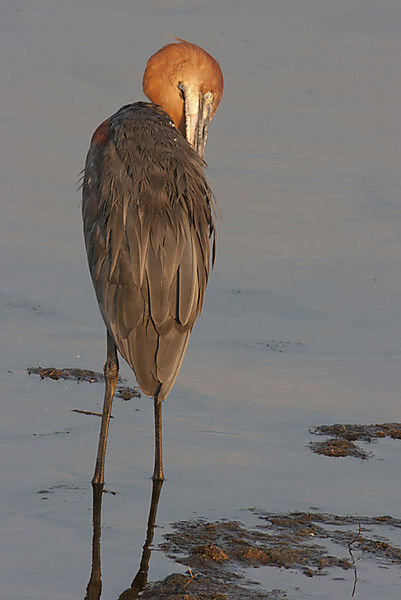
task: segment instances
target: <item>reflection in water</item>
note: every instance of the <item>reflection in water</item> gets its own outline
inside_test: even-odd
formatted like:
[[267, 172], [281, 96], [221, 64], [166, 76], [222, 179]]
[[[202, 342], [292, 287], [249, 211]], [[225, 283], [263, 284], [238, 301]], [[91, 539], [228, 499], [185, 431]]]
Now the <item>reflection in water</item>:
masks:
[[[154, 535], [154, 528], [161, 489], [163, 484], [163, 480], [153, 480], [152, 494], [149, 513], [146, 536], [139, 569], [132, 582], [130, 587], [121, 593], [118, 600], [133, 600], [137, 598], [146, 585], [147, 581], [152, 542]], [[91, 575], [86, 590], [85, 600], [97, 600], [100, 598], [102, 589], [101, 570], [101, 553], [100, 548], [101, 526], [101, 508], [103, 493], [103, 484], [92, 484], [93, 490], [93, 527], [92, 550], [92, 564]]]
[[85, 600], [95, 600], [100, 598], [102, 588], [101, 573], [100, 543], [101, 529], [101, 506], [103, 494], [103, 484], [92, 484], [93, 492], [93, 508], [92, 517], [93, 527], [92, 550], [92, 564], [91, 575], [86, 590]]

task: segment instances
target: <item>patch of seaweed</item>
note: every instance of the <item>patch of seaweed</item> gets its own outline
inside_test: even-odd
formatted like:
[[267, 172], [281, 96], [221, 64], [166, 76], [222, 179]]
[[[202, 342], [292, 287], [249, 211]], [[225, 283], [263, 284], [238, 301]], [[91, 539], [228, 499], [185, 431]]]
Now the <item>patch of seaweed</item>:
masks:
[[[260, 521], [255, 527], [250, 528], [237, 521], [223, 521], [212, 522], [201, 519], [173, 524], [173, 532], [165, 535], [165, 541], [161, 546], [162, 550], [177, 562], [188, 566], [196, 573], [197, 581], [187, 578], [195, 595], [188, 598], [215, 598], [214, 593], [227, 594], [227, 598], [271, 598], [278, 593], [284, 594], [277, 590], [256, 595], [252, 587], [245, 588], [251, 584], [240, 572], [249, 567], [273, 567], [298, 571], [309, 577], [328, 575], [332, 569], [354, 570], [355, 587], [357, 579], [354, 553], [369, 556], [381, 566], [392, 564], [401, 565], [401, 549], [386, 538], [375, 533], [380, 526], [401, 529], [401, 521], [388, 516], [367, 517], [359, 516], [342, 516], [316, 512], [298, 512], [282, 514], [272, 513], [251, 509]], [[209, 590], [210, 596], [196, 595], [197, 582], [202, 584], [200, 590]], [[333, 542], [339, 548], [338, 555], [327, 550], [328, 542]], [[147, 596], [143, 598], [164, 598], [164, 596]], [[232, 591], [232, 585], [237, 591], [237, 597]]]
[[[41, 380], [48, 379], [57, 380], [61, 379], [66, 380], [72, 380], [78, 383], [83, 382], [95, 383], [104, 381], [104, 377], [103, 373], [79, 368], [66, 368], [44, 367], [39, 366], [26, 368], [29, 375], [35, 374], [39, 376]], [[118, 385], [116, 392], [116, 396], [121, 398], [127, 401], [134, 397], [141, 397], [140, 390], [136, 387], [130, 387], [123, 385]], [[125, 379], [119, 377], [118, 380], [120, 383], [124, 383]], [[85, 411], [76, 411], [80, 413]]]
[[238, 522], [206, 522], [202, 520], [187, 522], [180, 522], [173, 525], [175, 532], [165, 535], [166, 543], [161, 547], [179, 563], [190, 565], [203, 573], [213, 571], [215, 577], [222, 577], [221, 573], [224, 572], [225, 579], [232, 580], [233, 574], [230, 569], [221, 567], [229, 564], [243, 567], [272, 566], [287, 569], [301, 570], [306, 575], [322, 574], [322, 570], [327, 567], [339, 567], [346, 570], [352, 568], [352, 564], [347, 557], [338, 557], [328, 554], [322, 546], [314, 543], [319, 533], [319, 526], [302, 518], [296, 520], [294, 516], [283, 516], [275, 515], [271, 517], [269, 530], [249, 529]]
[[[261, 592], [249, 589], [232, 583], [224, 582], [200, 572], [194, 573], [190, 570], [187, 574], [174, 573], [159, 582], [149, 585], [145, 591], [141, 594], [141, 598], [148, 600], [287, 600], [287, 594], [280, 590], [273, 590], [270, 592]], [[132, 596], [122, 594], [118, 600], [129, 600]]]
[[353, 456], [365, 460], [374, 455], [372, 452], [367, 452], [354, 442], [359, 440], [371, 443], [381, 438], [388, 437], [392, 439], [401, 439], [401, 423], [384, 423], [371, 425], [351, 424], [320, 425], [310, 429], [309, 432], [315, 435], [324, 436], [334, 436], [322, 442], [318, 442], [310, 441], [309, 446], [313, 452], [318, 454], [322, 454], [326, 456], [337, 457]]

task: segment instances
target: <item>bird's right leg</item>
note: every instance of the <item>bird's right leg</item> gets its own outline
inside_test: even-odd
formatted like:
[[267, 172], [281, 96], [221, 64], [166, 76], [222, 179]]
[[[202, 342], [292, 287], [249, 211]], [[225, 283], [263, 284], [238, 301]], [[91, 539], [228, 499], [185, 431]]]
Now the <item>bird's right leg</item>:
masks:
[[94, 476], [92, 480], [92, 484], [99, 484], [103, 485], [104, 481], [104, 469], [106, 448], [109, 424], [113, 399], [118, 377], [118, 371], [119, 367], [116, 347], [113, 340], [107, 331], [107, 358], [104, 366], [105, 386], [104, 404], [99, 439], [98, 451]]
[[155, 451], [154, 472], [152, 478], [155, 481], [163, 481], [164, 477], [162, 463], [162, 400], [158, 398], [158, 393], [154, 398], [154, 409], [155, 431]]

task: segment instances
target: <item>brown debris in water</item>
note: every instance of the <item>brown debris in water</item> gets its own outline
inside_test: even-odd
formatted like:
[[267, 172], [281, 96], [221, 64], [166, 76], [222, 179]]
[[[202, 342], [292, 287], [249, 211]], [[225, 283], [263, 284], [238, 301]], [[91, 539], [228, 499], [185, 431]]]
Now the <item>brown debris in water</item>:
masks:
[[[369, 517], [351, 516], [341, 516], [316, 512], [300, 512], [277, 514], [251, 509], [252, 513], [258, 517], [259, 523], [253, 528], [236, 521], [209, 522], [201, 519], [173, 524], [173, 532], [165, 535], [165, 542], [161, 546], [162, 550], [178, 563], [190, 566], [189, 575], [174, 574], [148, 588], [142, 598], [154, 600], [173, 598], [177, 600], [214, 600], [228, 598], [235, 600], [272, 599], [276, 600], [287, 598], [285, 592], [276, 589], [270, 592], [255, 591], [253, 582], [247, 580], [241, 571], [251, 566], [255, 568], [267, 566], [299, 571], [308, 577], [328, 575], [331, 569], [353, 570], [356, 575], [350, 575], [351, 583], [354, 576], [357, 582], [354, 553], [358, 552], [375, 560], [378, 566], [401, 565], [401, 549], [382, 536], [377, 536], [377, 527], [384, 526], [393, 529], [401, 529], [401, 521], [388, 516]], [[333, 542], [339, 548], [338, 555], [333, 554]]]
[[[173, 573], [161, 581], [149, 583], [141, 595], [144, 600], [289, 600], [286, 591], [276, 589], [265, 592], [257, 582], [249, 580], [249, 567], [277, 567], [300, 572], [307, 577], [334, 575], [333, 569], [341, 569], [341, 573], [347, 572], [350, 586], [350, 598], [357, 586], [357, 559], [363, 556], [375, 561], [374, 567], [387, 568], [391, 565], [401, 565], [401, 550], [382, 535], [384, 527], [388, 530], [401, 530], [401, 521], [390, 516], [365, 517], [361, 516], [342, 516], [317, 512], [296, 512], [280, 514], [248, 509], [257, 521], [252, 527], [236, 521], [223, 520], [214, 522], [200, 519], [172, 524], [173, 532], [164, 535], [165, 541], [160, 547], [169, 557], [188, 568], [187, 573]], [[128, 600], [135, 597], [131, 588], [120, 595], [119, 600]], [[338, 547], [338, 556], [333, 553]], [[344, 579], [340, 576], [332, 579]]]
[[[343, 547], [349, 551], [351, 544], [353, 549], [372, 555], [381, 565], [390, 563], [401, 565], [401, 548], [391, 544], [388, 540], [381, 536], [379, 539], [376, 535], [368, 536], [374, 527], [386, 526], [395, 529], [401, 529], [401, 520], [388, 516], [367, 517], [361, 516], [342, 516], [323, 513], [307, 513], [303, 512], [286, 514], [284, 522], [282, 516], [276, 516], [269, 513], [257, 512], [258, 516], [266, 522], [267, 529], [277, 532], [277, 527], [282, 529], [283, 535], [291, 540], [291, 530], [295, 536], [306, 539], [306, 535], [311, 535], [320, 541], [329, 540]], [[349, 569], [352, 565], [348, 559], [341, 559], [329, 565], [339, 566], [344, 569]], [[330, 559], [330, 556], [322, 556], [320, 560]], [[333, 529], [333, 525], [339, 529]]]
[[321, 454], [326, 456], [339, 457], [352, 456], [364, 460], [368, 459], [371, 454], [369, 454], [352, 442], [340, 437], [341, 438], [331, 438], [322, 442], [310, 442], [309, 445], [313, 452], [317, 454]]
[[140, 397], [141, 395], [138, 388], [134, 388], [126, 386], [118, 386], [116, 392], [116, 396], [123, 399], [123, 400], [128, 401], [132, 398], [135, 397]]
[[[84, 382], [95, 383], [104, 381], [104, 376], [102, 373], [78, 368], [66, 368], [44, 367], [39, 366], [26, 368], [29, 375], [39, 375], [41, 380], [46, 379], [59, 380], [59, 379], [76, 381], [77, 383]], [[116, 396], [121, 398], [127, 401], [134, 397], [140, 397], [141, 395], [138, 388], [119, 385], [116, 391]], [[118, 380], [120, 383], [124, 383], [125, 379], [119, 377]], [[75, 412], [84, 412], [78, 410]]]
[[317, 435], [334, 436], [323, 442], [310, 442], [309, 446], [314, 453], [335, 457], [353, 456], [364, 460], [374, 455], [372, 452], [367, 452], [353, 442], [360, 440], [369, 443], [381, 438], [388, 437], [395, 439], [401, 439], [401, 423], [384, 423], [382, 424], [363, 425], [357, 424], [346, 424], [324, 425], [318, 426], [308, 430], [313, 434]]
[[[220, 522], [212, 523], [201, 520], [188, 522], [180, 522], [173, 525], [175, 532], [165, 536], [167, 542], [162, 545], [162, 549], [173, 556], [176, 561], [187, 565], [217, 577], [223, 573], [231, 581], [233, 575], [226, 566], [228, 562], [244, 567], [273, 566], [288, 569], [299, 569], [309, 576], [319, 573], [326, 567], [336, 566], [346, 570], [353, 566], [348, 559], [343, 557], [339, 558], [328, 554], [322, 546], [311, 543], [314, 537], [319, 537], [319, 526], [300, 515], [296, 517], [292, 515], [286, 516], [275, 515], [270, 518], [269, 527], [270, 531], [248, 529], [238, 522]], [[220, 568], [224, 561], [224, 571]]]
[[193, 548], [192, 552], [197, 555], [203, 560], [208, 561], [212, 561], [218, 563], [222, 563], [230, 559], [229, 558], [228, 555], [221, 549], [212, 544], [207, 544]]
[[401, 439], [401, 423], [384, 423], [382, 424], [363, 425], [357, 424], [344, 424], [324, 425], [318, 426], [312, 429], [311, 432], [317, 435], [335, 435], [351, 441], [362, 440], [370, 442], [379, 438], [390, 437], [394, 439]]
[[103, 374], [98, 372], [76, 368], [66, 369], [68, 368], [43, 367], [37, 366], [39, 367], [31, 367], [27, 368], [28, 375], [34, 374], [39, 375], [41, 380], [48, 378], [55, 380], [64, 379], [74, 380], [78, 382], [84, 381], [92, 383], [105, 380]]
[[[174, 573], [168, 576], [161, 581], [149, 585], [141, 595], [144, 600], [287, 600], [287, 594], [280, 590], [273, 590], [270, 592], [261, 592], [253, 590], [231, 583], [227, 583], [203, 573], [193, 573], [191, 569], [188, 574]], [[125, 600], [122, 594], [119, 600]]]
[[[72, 412], [75, 412], [80, 414], [84, 414], [90, 416], [96, 416], [101, 417], [103, 416], [102, 413], [84, 410], [78, 409], [71, 409]], [[114, 418], [113, 415], [110, 415], [110, 418]]]

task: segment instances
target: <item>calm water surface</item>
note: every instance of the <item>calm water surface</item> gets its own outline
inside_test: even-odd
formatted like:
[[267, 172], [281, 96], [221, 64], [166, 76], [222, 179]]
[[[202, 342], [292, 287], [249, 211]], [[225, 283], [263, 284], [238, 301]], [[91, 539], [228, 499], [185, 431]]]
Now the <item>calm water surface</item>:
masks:
[[[307, 447], [309, 426], [326, 423], [401, 421], [401, 223], [399, 171], [401, 136], [401, 12], [398, 0], [279, 1], [221, 2], [144, 1], [80, 2], [4, 0], [0, 9], [1, 101], [0, 106], [2, 190], [0, 227], [1, 409], [1, 597], [10, 600], [83, 598], [91, 567], [91, 479], [97, 444], [99, 419], [70, 412], [74, 409], [101, 410], [103, 386], [37, 380], [24, 370], [33, 365], [102, 369], [105, 355], [104, 331], [90, 283], [82, 241], [79, 193], [74, 192], [93, 129], [123, 104], [142, 99], [141, 80], [146, 59], [168, 40], [167, 31], [200, 44], [220, 59], [226, 84], [222, 105], [210, 129], [206, 158], [221, 212], [218, 259], [209, 286], [204, 314], [195, 327], [181, 373], [164, 409], [166, 478], [157, 518], [156, 545], [172, 521], [196, 517], [246, 519], [239, 509], [256, 505], [266, 510], [306, 510], [311, 506], [338, 514], [390, 515], [400, 518], [399, 441], [377, 443], [371, 461], [314, 456]], [[117, 598], [135, 575], [144, 539], [150, 493], [153, 452], [152, 402], [145, 398], [115, 401], [106, 469], [106, 485], [118, 493], [103, 498], [102, 566], [104, 598]], [[353, 574], [343, 583], [333, 581], [334, 574], [314, 580], [269, 569], [259, 575], [265, 588], [281, 587], [292, 598], [335, 598], [352, 592]], [[361, 560], [357, 598], [399, 598], [400, 573], [365, 569]], [[154, 551], [149, 578], [153, 581], [181, 568]], [[122, 366], [123, 375], [134, 381], [127, 366]]]

